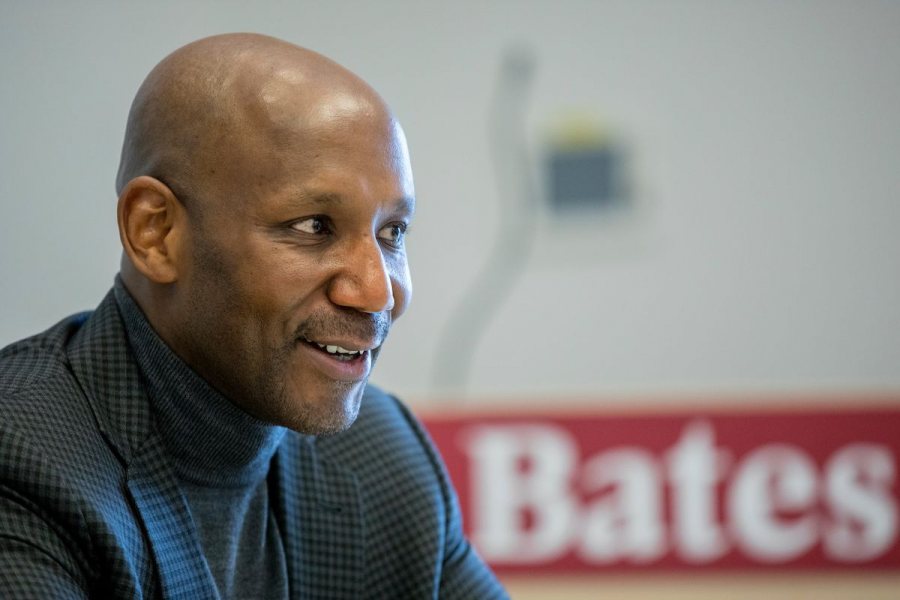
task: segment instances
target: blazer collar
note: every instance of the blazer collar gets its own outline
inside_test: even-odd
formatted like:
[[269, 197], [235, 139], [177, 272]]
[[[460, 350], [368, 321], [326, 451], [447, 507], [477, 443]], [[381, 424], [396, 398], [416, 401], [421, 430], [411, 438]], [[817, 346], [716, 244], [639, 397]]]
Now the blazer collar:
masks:
[[113, 293], [111, 290], [67, 345], [67, 354], [73, 373], [81, 386], [96, 418], [98, 427], [124, 464], [129, 464], [135, 453], [153, 432], [153, 419], [145, 389], [129, 346], [124, 328]]

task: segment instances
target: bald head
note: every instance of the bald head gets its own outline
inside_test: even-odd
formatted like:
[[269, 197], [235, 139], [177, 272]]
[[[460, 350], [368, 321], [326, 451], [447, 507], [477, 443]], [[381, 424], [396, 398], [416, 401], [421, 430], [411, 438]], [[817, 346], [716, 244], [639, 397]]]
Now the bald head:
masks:
[[144, 174], [164, 182], [182, 201], [202, 197], [242, 171], [248, 154], [277, 154], [284, 138], [310, 137], [312, 148], [318, 129], [344, 119], [349, 123], [361, 115], [391, 122], [389, 109], [374, 90], [354, 74], [320, 54], [268, 36], [247, 33], [219, 35], [199, 40], [174, 51], [155, 67], [142, 84], [131, 106], [116, 184], [119, 195], [130, 180]]

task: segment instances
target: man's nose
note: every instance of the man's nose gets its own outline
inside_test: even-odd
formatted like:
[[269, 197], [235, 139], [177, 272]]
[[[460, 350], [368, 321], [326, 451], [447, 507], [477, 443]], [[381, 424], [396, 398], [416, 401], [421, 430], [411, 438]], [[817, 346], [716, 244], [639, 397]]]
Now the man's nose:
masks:
[[372, 236], [367, 235], [348, 242], [342, 257], [338, 273], [331, 281], [328, 291], [330, 300], [336, 305], [369, 313], [391, 311], [394, 306], [394, 300], [391, 276], [378, 240]]

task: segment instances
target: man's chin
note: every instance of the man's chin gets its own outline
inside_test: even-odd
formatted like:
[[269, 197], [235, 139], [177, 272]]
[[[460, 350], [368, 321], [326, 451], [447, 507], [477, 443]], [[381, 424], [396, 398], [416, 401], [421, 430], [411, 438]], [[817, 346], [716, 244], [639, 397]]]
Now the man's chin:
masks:
[[296, 408], [287, 412], [279, 424], [304, 435], [325, 436], [338, 434], [348, 429], [355, 421], [358, 415], [365, 384], [360, 382], [349, 389], [339, 390], [336, 394], [323, 397], [311, 402], [308, 398], [297, 401]]

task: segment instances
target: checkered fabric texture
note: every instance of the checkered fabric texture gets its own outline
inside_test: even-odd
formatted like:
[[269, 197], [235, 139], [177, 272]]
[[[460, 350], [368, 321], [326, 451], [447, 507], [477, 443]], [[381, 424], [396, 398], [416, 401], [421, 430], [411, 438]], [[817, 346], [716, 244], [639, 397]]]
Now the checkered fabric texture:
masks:
[[[111, 293], [93, 314], [74, 315], [45, 332], [0, 350], [0, 599], [165, 598], [196, 600], [218, 597], [170, 460], [158, 432]], [[457, 500], [438, 454], [417, 421], [399, 401], [370, 386], [366, 392], [357, 422], [346, 432], [326, 439], [287, 433], [267, 476], [272, 504], [284, 542], [291, 598], [358, 598], [398, 599], [409, 598], [488, 599], [508, 597], [463, 536]]]

